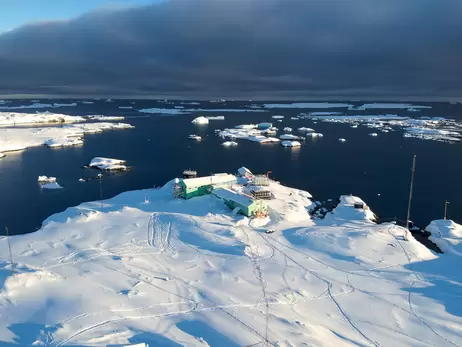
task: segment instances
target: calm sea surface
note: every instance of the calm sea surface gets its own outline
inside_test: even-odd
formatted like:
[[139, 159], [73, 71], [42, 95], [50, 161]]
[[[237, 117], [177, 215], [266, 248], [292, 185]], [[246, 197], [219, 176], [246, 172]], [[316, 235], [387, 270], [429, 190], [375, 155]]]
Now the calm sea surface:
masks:
[[[380, 133], [378, 137], [367, 136], [374, 130], [363, 127], [352, 129], [346, 124], [316, 123], [310, 120], [289, 120], [301, 112], [324, 111], [338, 111], [334, 109], [278, 109], [263, 113], [251, 112], [199, 112], [189, 115], [162, 116], [141, 113], [135, 110], [147, 107], [172, 108], [176, 105], [152, 101], [138, 101], [116, 100], [110, 103], [101, 100], [91, 104], [48, 109], [53, 112], [75, 115], [104, 114], [126, 116], [125, 122], [134, 125], [134, 129], [110, 131], [99, 134], [86, 135], [84, 146], [56, 149], [38, 147], [11, 154], [0, 160], [0, 226], [8, 225], [11, 234], [22, 234], [36, 231], [48, 216], [84, 202], [100, 199], [100, 183], [96, 180], [80, 183], [79, 178], [95, 177], [98, 172], [81, 168], [97, 155], [127, 160], [132, 170], [125, 173], [105, 174], [102, 184], [104, 198], [110, 198], [124, 191], [149, 188], [162, 185], [174, 177], [180, 177], [185, 168], [196, 169], [200, 175], [222, 172], [233, 172], [242, 165], [257, 173], [272, 171], [271, 176], [286, 185], [309, 191], [317, 200], [336, 199], [339, 195], [351, 193], [362, 197], [382, 219], [397, 217], [405, 220], [406, 214], [412, 155], [417, 154], [417, 166], [411, 219], [424, 228], [433, 219], [443, 218], [445, 200], [450, 201], [448, 217], [462, 223], [462, 144], [450, 144], [402, 137], [402, 131]], [[254, 123], [268, 121], [281, 128], [288, 126], [295, 129], [306, 125], [324, 134], [323, 138], [305, 141], [299, 149], [282, 148], [279, 144], [260, 144], [238, 139], [239, 146], [232, 148], [221, 147], [223, 140], [215, 135], [215, 130], [246, 123]], [[384, 110], [350, 111], [346, 114], [382, 114], [387, 113], [416, 116], [437, 116], [462, 119], [462, 104], [432, 103], [432, 107], [412, 114], [405, 110]], [[42, 190], [37, 182], [38, 175], [56, 176], [63, 190]], [[217, 108], [240, 109], [249, 103], [230, 102], [219, 104], [204, 102], [199, 105], [181, 105], [187, 108]], [[199, 115], [213, 116], [224, 115], [226, 120], [214, 120], [205, 126], [194, 126], [190, 121]], [[200, 143], [186, 138], [190, 134], [199, 134], [203, 139]], [[277, 114], [286, 116], [281, 124], [270, 117]], [[29, 104], [25, 101], [16, 101], [8, 106]], [[347, 142], [342, 144], [337, 142], [338, 137], [346, 138]], [[118, 106], [134, 106], [134, 109], [119, 109]], [[29, 109], [20, 112], [36, 112]], [[74, 102], [60, 100], [59, 103]]]

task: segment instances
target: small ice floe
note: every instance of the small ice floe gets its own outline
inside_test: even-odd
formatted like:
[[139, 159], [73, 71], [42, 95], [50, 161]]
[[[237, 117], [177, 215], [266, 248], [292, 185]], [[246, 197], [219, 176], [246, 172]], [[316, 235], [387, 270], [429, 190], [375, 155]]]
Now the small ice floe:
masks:
[[301, 145], [301, 143], [297, 141], [282, 141], [281, 144], [283, 147], [300, 147]]
[[346, 142], [346, 139], [342, 138], [341, 138], [340, 139], [339, 137], [338, 142], [343, 142], [341, 143]]
[[105, 102], [112, 102], [112, 99], [106, 99]]
[[238, 125], [233, 128], [238, 129], [244, 129], [248, 130], [251, 129], [255, 129], [259, 126], [258, 125], [252, 124], [240, 124], [242, 125]]
[[266, 129], [261, 132], [262, 134], [267, 135], [276, 135], [277, 133], [277, 128], [268, 128], [270, 129]]
[[289, 127], [285, 127], [284, 129], [283, 127], [283, 131], [287, 133], [290, 132], [292, 132], [293, 129]]
[[124, 160], [108, 158], [100, 157], [94, 157], [88, 165], [88, 167], [95, 168], [106, 171], [125, 171], [127, 170], [127, 166], [125, 165], [126, 161]]
[[358, 128], [358, 126], [359, 125], [355, 124], [351, 126], [349, 127], [351, 128]]
[[319, 137], [323, 137], [323, 134], [322, 133], [310, 132], [312, 133], [308, 133], [307, 132], [306, 137], [313, 137], [311, 138]]
[[298, 140], [301, 139], [297, 136], [290, 134], [284, 134], [279, 137], [282, 140]]
[[200, 141], [202, 140], [201, 136], [196, 135], [192, 134], [188, 136], [188, 139], [197, 140], [195, 141]]
[[264, 143], [279, 142], [279, 139], [271, 137], [266, 137], [262, 135], [252, 135], [254, 136], [249, 136], [247, 139], [253, 142]]
[[298, 131], [303, 132], [314, 132], [315, 130], [311, 128], [306, 127], [305, 127], [298, 128]]
[[373, 137], [377, 137], [379, 135], [376, 133], [369, 133], [368, 135]]
[[133, 109], [133, 106], [120, 106], [117, 108], [122, 109]]
[[284, 119], [284, 116], [280, 115], [273, 115], [272, 118], [275, 119]]
[[94, 104], [94, 102], [92, 101], [81, 101], [82, 104]]
[[44, 189], [60, 189], [63, 187], [61, 186], [56, 182], [52, 182], [50, 183], [46, 183], [40, 186]]
[[297, 117], [292, 117], [289, 119], [294, 120], [299, 120], [299, 118]]
[[88, 181], [82, 178], [79, 178], [79, 182], [85, 182]]
[[409, 108], [406, 110], [409, 112], [420, 112], [420, 110], [413, 107]]
[[54, 138], [46, 140], [44, 143], [46, 146], [51, 148], [58, 147], [63, 147], [81, 145], [85, 142], [79, 137], [74, 137], [76, 138], [58, 138], [54, 139]]
[[192, 121], [193, 124], [197, 124], [202, 125], [209, 124], [209, 119], [203, 116], [200, 116], [196, 118]]
[[38, 176], [38, 182], [41, 183], [49, 183], [56, 182], [56, 177], [40, 176]]
[[0, 158], [1, 158], [5, 157], [5, 154], [0, 152]]
[[229, 147], [237, 146], [238, 144], [237, 142], [233, 141], [227, 141], [225, 142], [224, 143], [223, 141], [222, 146]]

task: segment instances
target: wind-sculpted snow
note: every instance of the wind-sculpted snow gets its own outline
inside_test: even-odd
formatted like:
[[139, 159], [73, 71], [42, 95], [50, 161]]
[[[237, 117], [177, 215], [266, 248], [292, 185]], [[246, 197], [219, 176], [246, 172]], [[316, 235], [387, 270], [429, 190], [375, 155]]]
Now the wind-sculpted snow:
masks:
[[[308, 212], [314, 205], [309, 193], [271, 182], [269, 187], [276, 198], [268, 201], [270, 217], [260, 220], [238, 216], [213, 194], [186, 200], [173, 200], [171, 182], [162, 188], [127, 192], [108, 200], [85, 203], [48, 218], [38, 232], [10, 238], [14, 264], [13, 274], [6, 237], [0, 238], [0, 344], [41, 345], [59, 346], [122, 345], [137, 343], [174, 346], [247, 346], [251, 345], [284, 346], [456, 346], [461, 344], [462, 313], [458, 300], [462, 279], [459, 275], [459, 257], [434, 254], [411, 237], [404, 241], [405, 229], [392, 224], [375, 224], [371, 211], [364, 205], [358, 209], [353, 205], [365, 202], [354, 196], [341, 196], [339, 204], [322, 219], [312, 219]], [[275, 233], [267, 234], [267, 229], [274, 229]]]

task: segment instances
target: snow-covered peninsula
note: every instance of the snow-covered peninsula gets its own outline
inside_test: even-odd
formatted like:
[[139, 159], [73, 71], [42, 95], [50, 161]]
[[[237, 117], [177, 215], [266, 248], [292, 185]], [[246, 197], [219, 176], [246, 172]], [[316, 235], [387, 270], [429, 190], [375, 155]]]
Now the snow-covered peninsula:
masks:
[[[85, 203], [49, 217], [40, 230], [31, 234], [10, 237], [13, 254], [13, 267], [10, 262], [6, 237], [0, 238], [0, 342], [9, 345], [91, 346], [148, 343], [152, 346], [351, 346], [456, 346], [461, 344], [462, 314], [458, 301], [462, 280], [459, 269], [460, 257], [449, 254], [437, 255], [406, 234], [406, 230], [393, 224], [376, 224], [371, 210], [360, 198], [347, 195], [340, 197], [338, 205], [323, 218], [312, 217], [309, 212], [316, 207], [309, 193], [271, 181], [259, 190], [251, 184], [252, 174], [246, 169], [240, 179], [226, 174], [195, 181], [173, 180], [161, 188], [127, 192], [108, 200]], [[205, 181], [219, 183], [222, 187], [204, 191], [204, 195], [188, 199], [174, 198], [179, 187], [193, 186]], [[249, 193], [269, 190], [272, 199], [257, 204], [258, 209], [268, 212], [258, 218], [249, 218], [238, 213], [248, 211], [253, 205]], [[434, 227], [443, 228], [445, 223], [437, 223]]]

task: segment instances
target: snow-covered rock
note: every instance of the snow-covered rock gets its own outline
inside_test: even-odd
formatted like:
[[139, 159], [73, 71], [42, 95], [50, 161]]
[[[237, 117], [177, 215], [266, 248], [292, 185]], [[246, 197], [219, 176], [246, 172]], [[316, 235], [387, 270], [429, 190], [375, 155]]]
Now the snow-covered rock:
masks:
[[[265, 341], [265, 331], [268, 322], [268, 344], [278, 346], [370, 346], [453, 346], [459, 344], [462, 319], [457, 313], [461, 282], [459, 258], [434, 254], [411, 237], [408, 242], [402, 240], [404, 229], [392, 224], [375, 224], [367, 210], [353, 207], [359, 198], [348, 196], [341, 198], [338, 206], [322, 220], [312, 219], [307, 211], [313, 205], [307, 193], [270, 181], [269, 187], [275, 199], [268, 200], [268, 218], [250, 219], [233, 214], [233, 210], [212, 194], [183, 201], [173, 198], [173, 180], [161, 188], [127, 192], [105, 201], [87, 202], [49, 217], [38, 232], [11, 238], [15, 264], [14, 275], [11, 270], [7, 239], [0, 237], [0, 340], [5, 345], [101, 346], [119, 346], [145, 342], [151, 345], [176, 345], [195, 346], [204, 343], [215, 346], [246, 346]], [[276, 230], [274, 234], [265, 234], [268, 229]]]
[[40, 176], [38, 178], [38, 182], [43, 183], [49, 183], [56, 182], [56, 177]]
[[209, 120], [205, 117], [204, 116], [200, 116], [196, 118], [191, 122], [194, 124], [201, 124], [199, 125], [209, 124]]
[[101, 157], [94, 157], [88, 165], [89, 167], [96, 168], [101, 170], [114, 171], [125, 171], [127, 170], [127, 166], [125, 165], [126, 161], [118, 159], [107, 158]]
[[301, 143], [297, 141], [282, 141], [281, 144], [283, 147], [300, 147], [301, 145]]
[[462, 225], [454, 222], [453, 220], [434, 220], [424, 229], [432, 234], [429, 239], [433, 242], [445, 253], [454, 254], [452, 255], [462, 256]]

